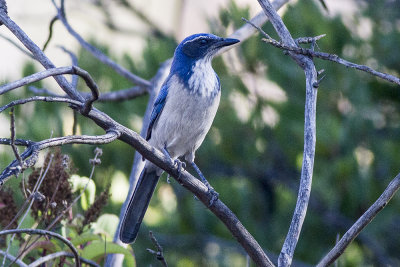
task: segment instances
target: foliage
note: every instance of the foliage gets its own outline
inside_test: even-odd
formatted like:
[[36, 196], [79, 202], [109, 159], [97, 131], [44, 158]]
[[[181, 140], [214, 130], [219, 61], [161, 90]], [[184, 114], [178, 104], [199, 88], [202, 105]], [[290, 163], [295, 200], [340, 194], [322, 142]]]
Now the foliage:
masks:
[[[48, 229], [62, 233], [77, 249], [80, 256], [86, 259], [101, 263], [107, 253], [124, 253], [127, 266], [135, 266], [134, 258], [130, 250], [109, 241], [114, 234], [119, 220], [112, 220], [114, 215], [103, 214], [102, 217], [108, 218], [106, 225], [104, 219], [99, 217], [108, 201], [109, 195], [109, 186], [95, 198], [84, 198], [84, 201], [77, 202], [77, 197], [84, 196], [87, 188], [95, 194], [96, 185], [89, 182], [93, 181], [86, 177], [80, 177], [76, 175], [70, 175], [72, 169], [66, 155], [61, 154], [60, 149], [47, 153], [42, 168], [33, 169], [26, 182], [21, 180], [20, 194], [34, 197], [26, 199], [25, 203], [34, 203], [26, 210], [27, 205], [18, 206], [13, 196], [17, 191], [10, 195], [10, 189], [0, 191], [0, 207], [2, 214], [0, 222], [3, 230], [7, 229], [26, 228]], [[9, 251], [14, 255], [19, 255], [24, 262], [36, 260], [48, 254], [60, 251], [70, 251], [64, 243], [42, 237], [19, 235], [17, 240], [10, 242], [11, 236], [1, 242], [0, 249], [4, 251], [9, 247]], [[52, 266], [59, 266], [71, 263], [69, 258], [60, 257], [48, 263]], [[84, 181], [87, 185], [91, 184], [91, 187], [84, 186], [77, 196], [72, 188], [79, 188]], [[17, 214], [21, 210], [24, 214], [27, 210], [28, 218]], [[35, 192], [40, 192], [37, 198]]]

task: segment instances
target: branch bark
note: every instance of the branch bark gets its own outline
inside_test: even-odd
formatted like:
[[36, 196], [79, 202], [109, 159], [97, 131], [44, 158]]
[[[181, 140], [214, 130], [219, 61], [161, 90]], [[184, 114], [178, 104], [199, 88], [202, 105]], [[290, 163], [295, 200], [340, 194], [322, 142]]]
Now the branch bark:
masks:
[[[304, 70], [306, 79], [306, 94], [305, 113], [304, 136], [304, 143], [303, 158], [301, 176], [297, 201], [291, 224], [280, 254], [278, 261], [278, 266], [290, 266], [293, 259], [294, 252], [300, 235], [301, 230], [306, 214], [311, 190], [313, 169], [315, 153], [316, 131], [316, 109], [317, 91], [313, 84], [317, 84], [317, 73], [312, 59], [306, 56], [289, 52], [289, 54], [296, 63]], [[282, 20], [268, 0], [257, 0], [270, 20], [279, 36], [284, 44], [296, 47], [297, 45]]]
[[343, 236], [330, 252], [318, 263], [318, 267], [328, 266], [334, 262], [344, 251], [347, 247], [358, 235], [376, 216], [388, 203], [394, 195], [400, 188], [400, 172], [390, 183], [382, 194], [374, 203], [350, 228]]

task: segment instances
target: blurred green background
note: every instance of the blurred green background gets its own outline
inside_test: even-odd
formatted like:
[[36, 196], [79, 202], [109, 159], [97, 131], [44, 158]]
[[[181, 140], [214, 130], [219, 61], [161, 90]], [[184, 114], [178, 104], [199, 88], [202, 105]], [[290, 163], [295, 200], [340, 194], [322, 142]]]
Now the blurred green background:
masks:
[[[260, 244], [273, 257], [278, 255], [286, 235], [296, 201], [302, 158], [305, 90], [305, 81], [303, 71], [280, 50], [262, 42], [258, 34], [243, 43], [232, 53], [216, 59], [213, 65], [220, 78], [222, 86], [221, 104], [212, 128], [196, 156], [197, 164], [226, 203]], [[325, 69], [326, 76], [319, 89], [317, 107], [317, 139], [312, 192], [308, 211], [295, 254], [295, 264], [315, 264], [334, 246], [337, 235], [341, 236], [348, 228], [379, 196], [399, 171], [400, 154], [400, 91], [398, 87], [367, 74], [332, 63], [315, 59], [316, 69]], [[155, 257], [145, 250], [153, 247], [148, 236], [148, 230], [152, 230], [163, 247], [167, 262], [172, 266], [246, 266], [246, 254], [221, 222], [186, 190], [173, 180], [168, 184], [164, 175], [152, 200], [133, 250], [139, 266], [157, 265]], [[318, 49], [341, 56], [350, 61], [400, 76], [400, 1], [372, 1], [363, 0], [355, 1], [357, 9], [351, 22], [344, 23], [340, 16], [328, 16], [317, 1], [303, 0], [290, 4], [284, 14], [283, 20], [294, 37], [328, 35], [318, 42]], [[400, 198], [397, 194], [389, 204], [350, 246], [339, 260], [339, 266], [400, 266]], [[132, 148], [119, 141], [103, 146], [102, 164], [95, 169], [94, 180], [99, 193], [111, 183], [111, 199], [103, 212], [119, 215], [121, 205], [125, 198], [134, 152]], [[16, 108], [18, 138], [38, 140], [71, 132], [71, 126], [64, 121], [73, 117], [73, 111], [64, 105], [48, 103], [32, 103]], [[145, 38], [146, 44], [140, 60], [132, 57], [127, 50], [124, 56], [115, 56], [110, 48], [96, 40], [95, 33], [87, 38], [104, 52], [139, 76], [150, 79], [163, 61], [171, 57], [179, 39], [154, 31]], [[135, 131], [140, 131], [141, 120], [149, 97], [143, 96], [133, 100], [115, 103], [95, 103], [96, 107]], [[79, 66], [90, 73], [103, 91], [114, 91], [130, 87], [130, 83], [105, 66], [81, 49], [78, 54]], [[249, 9], [238, 5], [232, 0], [217, 17], [209, 18], [211, 32], [224, 36], [243, 25], [242, 17], [250, 18]], [[73, 145], [63, 147], [61, 152], [70, 155], [78, 175], [89, 176], [91, 168], [88, 161], [93, 155], [94, 146]], [[103, 134], [102, 130], [85, 118], [78, 116], [78, 132], [86, 135]], [[2, 105], [17, 98], [32, 96], [32, 92], [26, 88], [2, 95]], [[3, 169], [13, 158], [12, 148], [2, 148], [0, 155], [0, 165]], [[27, 75], [39, 70], [31, 63], [26, 63], [20, 76]], [[8, 186], [19, 193], [17, 179], [10, 179]], [[271, 35], [277, 37], [270, 24], [262, 28]], [[79, 89], [87, 91], [84, 82], [79, 81]], [[18, 202], [23, 196], [15, 195]], [[370, 33], [360, 34], [364, 30]]]

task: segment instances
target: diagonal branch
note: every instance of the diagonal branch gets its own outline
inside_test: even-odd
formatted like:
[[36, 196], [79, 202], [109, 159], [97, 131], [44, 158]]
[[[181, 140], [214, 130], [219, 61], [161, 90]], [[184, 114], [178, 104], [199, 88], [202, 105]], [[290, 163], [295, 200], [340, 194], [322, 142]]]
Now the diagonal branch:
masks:
[[[293, 259], [294, 252], [298, 241], [303, 223], [306, 215], [311, 189], [315, 153], [316, 133], [316, 111], [317, 89], [314, 85], [317, 84], [317, 73], [312, 59], [306, 56], [289, 52], [289, 54], [296, 63], [304, 70], [306, 79], [306, 96], [305, 111], [304, 134], [304, 145], [302, 166], [300, 184], [296, 205], [289, 230], [282, 248], [278, 261], [278, 266], [290, 266]], [[270, 20], [279, 36], [284, 44], [292, 46], [297, 46], [294, 40], [282, 20], [268, 0], [257, 0]]]
[[112, 60], [99, 50], [84, 40], [70, 25], [65, 17], [64, 6], [63, 7], [64, 1], [61, 1], [61, 7], [57, 6], [54, 0], [51, 1], [57, 10], [57, 15], [60, 20], [64, 25], [67, 30], [82, 46], [84, 48], [92, 54], [92, 55], [103, 63], [109, 66], [113, 69], [119, 74], [125, 78], [138, 85], [147, 88], [151, 86], [150, 82], [136, 75], [135, 75]]
[[351, 227], [343, 236], [331, 251], [318, 263], [318, 267], [328, 266], [332, 264], [344, 251], [347, 247], [358, 235], [375, 217], [388, 203], [394, 195], [400, 188], [400, 172], [390, 183], [382, 194], [374, 203]]

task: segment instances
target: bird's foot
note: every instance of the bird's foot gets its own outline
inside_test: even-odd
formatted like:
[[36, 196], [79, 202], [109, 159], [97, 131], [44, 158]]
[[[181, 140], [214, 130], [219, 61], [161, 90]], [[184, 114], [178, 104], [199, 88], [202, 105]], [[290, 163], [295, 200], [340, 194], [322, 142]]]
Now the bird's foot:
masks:
[[207, 187], [209, 196], [209, 202], [208, 207], [212, 206], [218, 199], [219, 197], [219, 195], [215, 190], [210, 184], [204, 176], [200, 170], [194, 162], [191, 162], [191, 164], [198, 174], [200, 176], [201, 180], [206, 187]]

